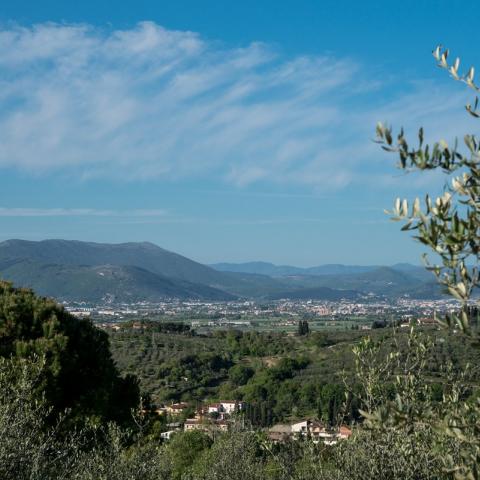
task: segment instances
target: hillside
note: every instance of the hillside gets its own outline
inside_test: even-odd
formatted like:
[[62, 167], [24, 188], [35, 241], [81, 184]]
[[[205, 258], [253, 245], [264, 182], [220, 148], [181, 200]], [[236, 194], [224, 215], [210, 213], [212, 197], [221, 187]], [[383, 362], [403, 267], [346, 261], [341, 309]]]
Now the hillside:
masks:
[[268, 298], [272, 300], [285, 299], [287, 298], [291, 300], [327, 300], [331, 301], [348, 300], [353, 300], [359, 298], [360, 294], [359, 291], [334, 289], [327, 287], [323, 287], [308, 288], [304, 288], [295, 290], [289, 290], [277, 292], [268, 296]]
[[[335, 264], [327, 264], [310, 267], [300, 267], [284, 265], [277, 265], [266, 262], [248, 262], [244, 263], [216, 263], [209, 266], [221, 272], [232, 272], [267, 275], [275, 277], [280, 276], [290, 276], [307, 275], [311, 276], [336, 275], [353, 275], [371, 272], [382, 267], [373, 265], [367, 266]], [[400, 263], [390, 267], [394, 270], [414, 275], [432, 276], [422, 267], [405, 263]]]
[[[19, 240], [8, 240], [0, 244], [0, 273], [2, 278], [13, 281], [20, 286], [32, 286], [40, 293], [63, 299], [78, 299], [95, 301], [107, 294], [113, 295], [118, 299], [142, 299], [147, 300], [169, 298], [199, 298], [211, 300], [226, 300], [235, 298], [235, 293], [229, 293], [239, 284], [244, 285], [227, 274], [221, 273], [201, 264], [147, 242], [141, 243], [106, 244], [89, 242], [58, 240], [47, 240], [38, 242]], [[101, 267], [106, 269], [103, 277], [92, 267]]]
[[420, 267], [404, 264], [392, 267], [354, 266], [335, 264], [306, 268], [273, 265], [265, 262], [252, 262], [248, 264], [216, 264], [220, 271], [159, 247], [151, 243], [106, 244], [89, 242], [58, 240], [47, 240], [38, 242], [19, 240], [8, 240], [0, 244], [0, 274], [3, 279], [10, 280], [18, 285], [31, 287], [43, 295], [53, 296], [62, 300], [81, 300], [97, 302], [106, 298], [121, 302], [144, 300], [154, 301], [169, 298], [215, 300], [230, 300], [238, 297], [270, 300], [278, 298], [336, 300], [343, 298], [353, 298], [370, 293], [391, 298], [404, 295], [420, 298], [433, 298], [440, 293], [429, 273]]
[[87, 301], [94, 302], [109, 301], [130, 303], [140, 301], [156, 301], [170, 299], [233, 300], [234, 296], [222, 291], [208, 286], [175, 279], [170, 279], [135, 266], [101, 265], [97, 266], [45, 264], [29, 260], [19, 260], [1, 269], [2, 277], [22, 286], [32, 288], [41, 295], [54, 297], [60, 300], [75, 301]]
[[8, 240], [0, 244], [0, 265], [9, 260], [28, 259], [46, 264], [95, 266], [102, 265], [130, 265], [146, 269], [154, 273], [195, 283], [201, 283], [216, 286], [230, 281], [223, 274], [180, 255], [161, 248], [149, 242], [135, 243], [107, 244], [90, 242], [59, 240], [46, 240], [38, 242], [19, 240]]
[[[339, 293], [348, 291], [351, 298], [352, 293], [372, 294], [391, 298], [406, 295], [416, 298], [437, 298], [442, 294], [431, 272], [422, 267], [409, 264], [397, 264], [390, 267], [380, 266], [361, 266], [334, 264], [321, 265], [316, 267], [307, 268], [280, 266], [262, 262], [251, 262], [242, 264], [231, 264], [225, 263], [211, 265], [225, 273], [231, 271], [238, 275], [243, 271], [248, 271], [248, 276], [260, 271], [268, 272], [277, 283], [284, 288], [274, 292], [270, 291], [265, 293], [270, 298], [284, 298], [299, 299], [303, 298], [324, 299], [335, 297]], [[322, 288], [333, 288], [337, 291], [331, 295]]]
[[[215, 290], [222, 290], [226, 299], [235, 296], [255, 297], [270, 293], [275, 282], [268, 276], [237, 274], [229, 272], [220, 272], [173, 252], [164, 249], [148, 242], [137, 243], [107, 244], [90, 242], [59, 240], [46, 240], [37, 242], [20, 240], [8, 240], [0, 244], [0, 273], [4, 275], [12, 272], [5, 272], [4, 266], [19, 260], [28, 260], [43, 265], [98, 266], [106, 265], [131, 266], [140, 268], [169, 279], [174, 282], [183, 281], [212, 288], [212, 300], [218, 299], [219, 295]], [[3, 277], [9, 279], [16, 280], [21, 273], [17, 271], [15, 277]], [[51, 280], [44, 277], [47, 287]]]
[[279, 266], [266, 262], [249, 262], [245, 263], [218, 263], [210, 265], [213, 268], [218, 271], [225, 272], [229, 272], [253, 274], [272, 276], [284, 276], [302, 274], [306, 273], [304, 268], [289, 266]]

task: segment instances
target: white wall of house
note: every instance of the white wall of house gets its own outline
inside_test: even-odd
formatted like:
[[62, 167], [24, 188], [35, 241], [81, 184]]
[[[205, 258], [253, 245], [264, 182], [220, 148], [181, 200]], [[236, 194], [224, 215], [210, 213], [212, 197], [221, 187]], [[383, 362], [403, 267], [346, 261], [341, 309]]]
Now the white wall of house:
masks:
[[309, 423], [306, 419], [305, 421], [299, 422], [291, 425], [291, 429], [292, 433], [305, 433], [305, 435], [308, 431], [308, 427]]
[[243, 403], [241, 402], [220, 402], [221, 406], [224, 412], [228, 414], [233, 414], [237, 410], [242, 410], [243, 408]]

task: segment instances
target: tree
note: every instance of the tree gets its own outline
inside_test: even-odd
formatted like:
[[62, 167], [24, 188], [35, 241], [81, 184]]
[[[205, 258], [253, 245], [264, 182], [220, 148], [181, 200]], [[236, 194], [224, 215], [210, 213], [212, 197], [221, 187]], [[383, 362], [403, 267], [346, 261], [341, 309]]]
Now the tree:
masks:
[[183, 478], [188, 471], [201, 456], [203, 452], [209, 449], [213, 443], [211, 439], [205, 432], [194, 430], [193, 431], [181, 432], [173, 436], [168, 446], [168, 451], [172, 459], [173, 465], [173, 473], [172, 477], [174, 480]]
[[[425, 144], [423, 127], [418, 130], [418, 145], [410, 147], [402, 128], [394, 140], [391, 128], [378, 123], [376, 131], [378, 142], [384, 150], [398, 154], [400, 168], [407, 171], [416, 170], [441, 170], [448, 175], [456, 174], [445, 187], [445, 193], [433, 201], [427, 194], [423, 208], [418, 198], [409, 205], [408, 200], [397, 199], [391, 213], [394, 220], [406, 222], [401, 230], [414, 231], [416, 239], [431, 249], [440, 261], [432, 265], [425, 255], [426, 265], [435, 275], [446, 291], [460, 302], [459, 312], [447, 314], [443, 320], [437, 319], [443, 326], [458, 328], [474, 341], [478, 341], [478, 333], [469, 304], [472, 293], [480, 284], [479, 260], [480, 246], [480, 141], [474, 134], [466, 134], [463, 140], [464, 148], [460, 147], [456, 139], [451, 146], [444, 140], [437, 141], [432, 146]], [[387, 409], [399, 425], [410, 423], [426, 425], [445, 436], [454, 439], [459, 454], [455, 457], [450, 450], [441, 453], [447, 469], [458, 479], [480, 479], [480, 401], [478, 397], [468, 401], [461, 395], [463, 385], [468, 382], [463, 371], [449, 379], [452, 385], [456, 385], [438, 406], [418, 399], [412, 400], [412, 387], [397, 394], [397, 401], [390, 404]], [[459, 73], [460, 59], [456, 59], [451, 65], [448, 61], [449, 51], [438, 47], [433, 53], [439, 67], [448, 71], [453, 79], [463, 83], [476, 92], [480, 89], [474, 82], [474, 67], [470, 68], [464, 76]], [[477, 97], [472, 105], [466, 104], [466, 111], [475, 118], [480, 118]], [[385, 423], [385, 409], [383, 415], [379, 410], [372, 415], [366, 414], [371, 423]], [[412, 371], [403, 377], [414, 383], [417, 373]], [[422, 343], [416, 347], [422, 349]]]
[[[445, 184], [445, 193], [433, 201], [427, 194], [423, 209], [419, 198], [415, 199], [410, 208], [408, 200], [397, 198], [392, 212], [393, 220], [405, 220], [402, 230], [417, 232], [415, 238], [428, 247], [439, 257], [441, 263], [431, 266], [425, 257], [429, 269], [433, 271], [446, 291], [462, 303], [461, 313], [447, 316], [444, 323], [451, 326], [456, 325], [469, 334], [469, 323], [467, 304], [474, 289], [480, 285], [480, 274], [478, 266], [480, 253], [480, 241], [479, 237], [480, 221], [480, 142], [474, 134], [464, 135], [465, 154], [461, 152], [456, 138], [452, 147], [443, 139], [431, 145], [424, 144], [424, 131], [421, 127], [418, 132], [418, 145], [410, 148], [402, 128], [394, 141], [391, 128], [378, 123], [376, 130], [377, 141], [385, 151], [399, 154], [399, 167], [406, 171], [439, 169], [448, 174], [456, 173], [450, 184]], [[478, 92], [480, 88], [474, 83], [474, 68], [470, 68], [466, 75], [460, 76], [458, 72], [460, 60], [456, 59], [453, 65], [447, 64], [448, 51], [437, 47], [434, 56], [440, 67], [449, 71], [452, 77]], [[479, 118], [477, 96], [473, 105], [467, 104], [466, 109], [474, 118]]]
[[301, 336], [308, 335], [309, 333], [309, 324], [307, 320], [300, 320], [298, 323], [298, 335]]
[[230, 381], [236, 386], [240, 386], [245, 385], [248, 381], [254, 374], [254, 370], [250, 367], [244, 365], [238, 364], [230, 368], [228, 373]]
[[130, 410], [138, 405], [139, 397], [138, 383], [133, 376], [120, 377], [110, 353], [108, 335], [94, 326], [90, 321], [75, 318], [52, 300], [36, 296], [31, 290], [14, 288], [10, 283], [0, 282], [0, 356], [7, 358], [28, 359], [39, 357], [45, 359], [45, 367], [42, 372], [42, 378], [37, 388], [39, 396], [44, 395], [47, 402], [52, 408], [53, 417], [68, 408], [71, 412], [71, 418], [92, 417], [107, 420], [112, 419], [124, 421], [130, 418]]

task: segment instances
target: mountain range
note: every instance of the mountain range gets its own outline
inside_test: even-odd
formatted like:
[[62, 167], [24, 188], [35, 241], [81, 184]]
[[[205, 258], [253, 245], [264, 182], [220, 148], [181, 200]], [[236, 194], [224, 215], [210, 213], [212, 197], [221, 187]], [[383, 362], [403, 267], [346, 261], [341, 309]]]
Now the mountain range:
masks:
[[391, 267], [377, 266], [353, 266], [334, 264], [305, 268], [290, 266], [278, 266], [264, 262], [252, 262], [240, 264], [223, 263], [207, 266], [147, 242], [139, 243], [106, 244], [89, 242], [58, 240], [31, 241], [19, 240], [8, 240], [0, 243], [0, 278], [14, 282], [17, 286], [31, 287], [42, 295], [54, 297], [60, 300], [96, 302], [108, 301], [115, 302], [157, 301], [167, 299], [191, 299], [221, 301], [239, 298], [251, 298], [269, 300], [284, 298], [338, 300], [342, 298], [354, 299], [369, 294], [386, 297], [397, 297], [403, 295], [420, 298], [430, 298], [439, 296], [439, 290], [431, 274], [421, 267], [408, 264], [398, 264]]
[[[246, 263], [218, 263], [209, 265], [214, 269], [225, 272], [234, 272], [266, 275], [273, 277], [279, 277], [299, 275], [319, 276], [326, 275], [347, 275], [368, 273], [384, 267], [379, 265], [375, 266], [366, 266], [335, 264], [328, 264], [312, 267], [305, 268], [285, 265], [278, 266], [267, 262], [248, 262]], [[425, 268], [405, 263], [399, 263], [391, 266], [393, 270], [406, 273], [418, 278], [427, 280], [431, 280], [431, 275]]]

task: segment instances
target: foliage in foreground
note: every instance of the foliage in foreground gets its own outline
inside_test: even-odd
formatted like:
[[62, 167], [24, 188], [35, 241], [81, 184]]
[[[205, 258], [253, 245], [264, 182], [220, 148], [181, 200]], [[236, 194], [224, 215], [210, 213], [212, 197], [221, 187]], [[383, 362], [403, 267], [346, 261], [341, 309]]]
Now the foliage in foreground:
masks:
[[[54, 426], [44, 424], [50, 408], [44, 397], [39, 399], [36, 390], [46, 364], [40, 359], [35, 360], [0, 359], [0, 473], [2, 479], [12, 480], [56, 478], [82, 480], [151, 479], [180, 480], [254, 480], [258, 479], [293, 480], [348, 478], [362, 480], [373, 478], [398, 479], [421, 479], [448, 478], [444, 473], [441, 459], [434, 449], [436, 433], [428, 428], [413, 431], [407, 426], [367, 430], [358, 427], [352, 440], [341, 442], [335, 446], [314, 445], [309, 439], [295, 440], [285, 444], [273, 444], [260, 432], [238, 429], [230, 433], [217, 435], [213, 440], [207, 435], [199, 431], [179, 433], [168, 443], [163, 444], [151, 435], [147, 425], [137, 416], [137, 429], [124, 431], [114, 424], [85, 427], [81, 430], [70, 430], [67, 436], [61, 426], [62, 419]], [[371, 356], [359, 353], [372, 369]]]
[[126, 421], [130, 415], [130, 409], [138, 403], [139, 390], [136, 380], [129, 376], [122, 378], [119, 374], [110, 353], [108, 335], [94, 326], [90, 321], [77, 319], [52, 300], [37, 296], [31, 290], [14, 288], [10, 283], [0, 281], [0, 357], [23, 359], [41, 357], [45, 360], [41, 378], [37, 383], [37, 393], [43, 395], [51, 408], [52, 418], [68, 409], [71, 419], [111, 420]]
[[[416, 239], [431, 249], [438, 260], [437, 264], [432, 265], [426, 260], [428, 265], [448, 293], [460, 301], [459, 312], [447, 315], [440, 323], [447, 327], [460, 330], [478, 347], [478, 326], [472, 321], [469, 304], [472, 294], [480, 285], [479, 261], [480, 257], [480, 142], [474, 134], [464, 135], [464, 153], [456, 140], [451, 147], [444, 139], [427, 146], [424, 142], [424, 130], [420, 128], [418, 134], [418, 144], [412, 147], [407, 140], [403, 130], [399, 132], [395, 142], [391, 129], [381, 124], [377, 126], [378, 141], [384, 150], [398, 154], [400, 168], [407, 170], [440, 170], [449, 175], [455, 173], [450, 184], [445, 185], [445, 193], [434, 201], [427, 195], [423, 209], [418, 197], [409, 208], [409, 201], [397, 199], [392, 213], [395, 220], [404, 220], [403, 230], [414, 231]], [[459, 395], [460, 390], [453, 388], [450, 396], [445, 403], [448, 407], [440, 412], [428, 404], [424, 405], [407, 396], [398, 396], [394, 402], [389, 402], [367, 416], [372, 426], [380, 427], [394, 419], [394, 426], [411, 425], [413, 429], [420, 425], [425, 425], [435, 430], [438, 435], [450, 436], [458, 452], [458, 456], [447, 450], [442, 452], [447, 468], [456, 479], [480, 479], [480, 397], [466, 400]], [[477, 93], [480, 89], [474, 82], [474, 67], [470, 68], [464, 76], [459, 73], [460, 62], [458, 58], [450, 65], [448, 61], [449, 51], [439, 47], [433, 52], [438, 66], [448, 71], [454, 79], [465, 84]], [[476, 118], [480, 117], [477, 97], [473, 105], [467, 104], [466, 111]], [[414, 383], [415, 371], [411, 370], [405, 377], [405, 381]], [[462, 383], [465, 372], [452, 377], [453, 383]]]

